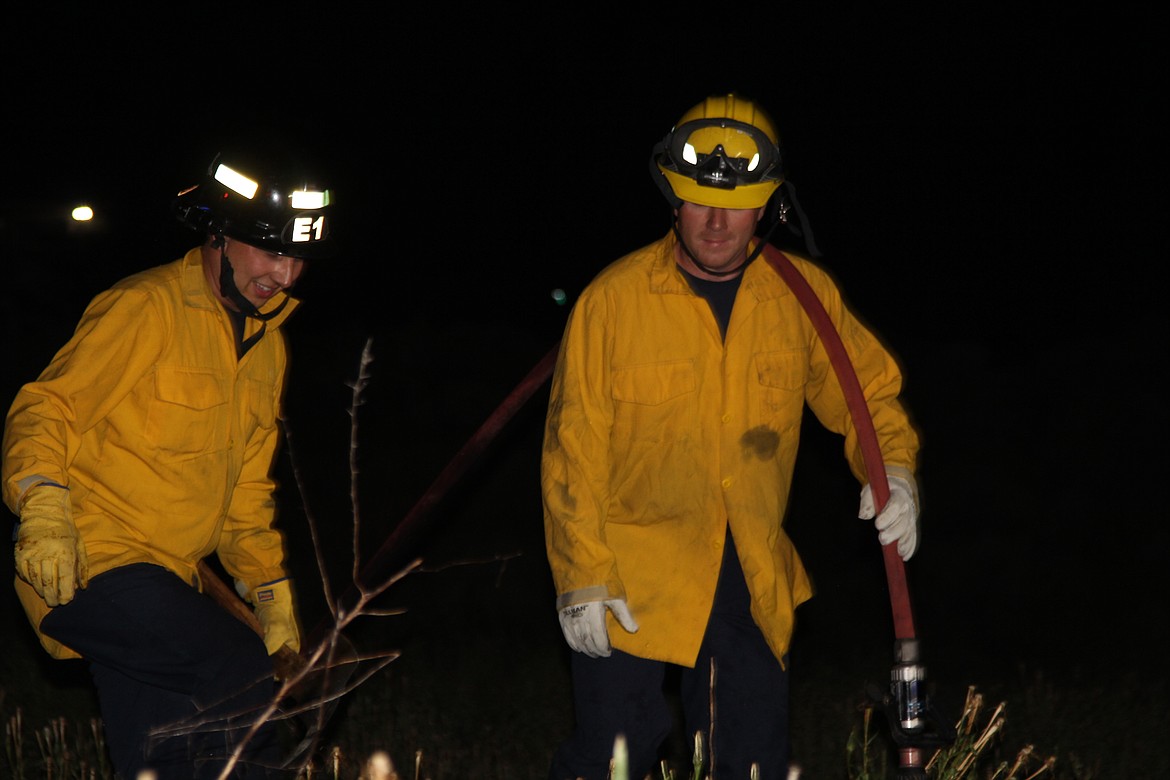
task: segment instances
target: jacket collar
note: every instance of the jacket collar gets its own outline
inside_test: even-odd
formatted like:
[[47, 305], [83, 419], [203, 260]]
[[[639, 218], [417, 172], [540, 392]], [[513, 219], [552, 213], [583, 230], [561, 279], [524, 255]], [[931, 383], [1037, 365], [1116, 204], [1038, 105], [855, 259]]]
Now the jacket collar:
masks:
[[676, 237], [671, 230], [656, 246], [656, 252], [650, 272], [650, 292], [660, 294], [679, 294], [689, 295], [694, 294], [676, 263], [675, 256]]
[[[675, 247], [677, 243], [677, 238], [671, 230], [656, 246], [656, 252], [650, 274], [650, 289], [652, 293], [667, 294], [694, 294], [686, 280], [675, 259]], [[749, 291], [757, 302], [788, 295], [787, 287], [780, 280], [778, 275], [760, 255], [744, 271], [741, 289]], [[755, 246], [755, 238], [749, 247], [749, 253]]]
[[[192, 308], [213, 310], [223, 308], [212, 290], [204, 272], [202, 261], [202, 248], [198, 246], [187, 252], [183, 259], [181, 281], [184, 303]], [[277, 329], [299, 305], [300, 301], [282, 292], [264, 305], [260, 310], [265, 313], [277, 309], [286, 298], [287, 303], [281, 312], [266, 322], [268, 329]]]

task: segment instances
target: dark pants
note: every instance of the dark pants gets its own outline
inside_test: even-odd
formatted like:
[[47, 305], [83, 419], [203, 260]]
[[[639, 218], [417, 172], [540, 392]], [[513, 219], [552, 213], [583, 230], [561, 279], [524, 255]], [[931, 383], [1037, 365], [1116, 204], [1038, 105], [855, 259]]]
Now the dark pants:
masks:
[[[160, 780], [218, 777], [258, 713], [274, 696], [273, 668], [262, 641], [253, 630], [163, 567], [137, 563], [98, 575], [69, 603], [53, 610], [42, 620], [41, 631], [79, 652], [89, 663], [99, 699], [108, 750], [120, 778], [134, 780], [141, 769], [152, 768]], [[280, 762], [275, 727], [269, 722], [247, 741], [239, 767], [231, 778], [279, 777], [264, 768]]]
[[[706, 771], [715, 780], [747, 780], [752, 763], [759, 763], [761, 780], [785, 780], [788, 766], [788, 677], [749, 614], [750, 597], [729, 533], [715, 599], [695, 668], [681, 668], [680, 693], [688, 739], [701, 731], [706, 751]], [[657, 774], [659, 748], [671, 731], [672, 719], [663, 687], [666, 663], [636, 657], [616, 650], [608, 658], [592, 658], [577, 652], [570, 654], [577, 726], [570, 738], [557, 749], [550, 773], [550, 780], [582, 777], [586, 780], [606, 780], [616, 735], [626, 736], [631, 780], [639, 780], [649, 773]], [[714, 693], [714, 730], [711, 729], [712, 689]]]

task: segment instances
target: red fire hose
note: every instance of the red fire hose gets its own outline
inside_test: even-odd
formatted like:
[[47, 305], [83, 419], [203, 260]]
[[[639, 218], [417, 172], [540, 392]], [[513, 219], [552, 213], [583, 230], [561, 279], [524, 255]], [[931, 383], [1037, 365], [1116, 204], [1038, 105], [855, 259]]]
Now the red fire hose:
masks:
[[[889, 499], [888, 484], [880, 447], [869, 411], [858, 379], [840, 337], [821, 302], [806, 281], [784, 254], [769, 245], [764, 248], [763, 256], [782, 278], [797, 298], [814, 325], [829, 356], [845, 397], [858, 437], [864, 460], [868, 481], [872, 490], [876, 509], [879, 513]], [[896, 549], [896, 542], [882, 546], [889, 589], [896, 639], [910, 639], [916, 636], [904, 564]]]
[[[428, 515], [465, 473], [512, 418], [551, 376], [559, 349], [558, 341], [497, 407], [451, 460], [407, 513], [366, 564], [361, 569], [357, 579], [362, 584], [370, 587], [396, 573], [398, 567], [407, 562], [404, 556], [410, 551], [410, 540], [421, 530]], [[353, 584], [340, 600], [340, 604], [347, 606], [359, 596], [357, 584]], [[328, 628], [325, 622], [314, 633], [315, 635]]]
[[[874, 697], [886, 712], [894, 740], [899, 748], [898, 780], [925, 780], [925, 749], [953, 742], [953, 730], [939, 718], [929, 703], [921, 685], [925, 677], [925, 670], [919, 663], [918, 647], [904, 565], [894, 543], [882, 545], [895, 631], [895, 664], [892, 670], [890, 692]], [[866, 401], [858, 379], [839, 335], [820, 301], [807, 282], [783, 253], [767, 245], [762, 254], [796, 296], [815, 327], [827, 352], [842, 389], [859, 441], [877, 512], [882, 510], [889, 498], [888, 483], [880, 447]]]

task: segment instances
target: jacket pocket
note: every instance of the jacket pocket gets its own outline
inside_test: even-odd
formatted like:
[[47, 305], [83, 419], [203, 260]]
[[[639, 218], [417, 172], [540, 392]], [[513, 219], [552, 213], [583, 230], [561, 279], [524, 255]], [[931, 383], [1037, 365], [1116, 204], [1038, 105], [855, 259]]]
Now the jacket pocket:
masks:
[[646, 405], [657, 405], [694, 391], [696, 387], [695, 371], [691, 360], [636, 365], [615, 369], [612, 378], [612, 397], [617, 401]]
[[185, 459], [225, 449], [227, 432], [225, 380], [215, 372], [198, 368], [158, 366], [155, 373], [155, 396], [150, 405], [145, 432], [148, 439], [162, 459]]
[[[697, 409], [697, 381], [692, 360], [682, 360], [658, 363], [634, 365], [615, 369], [612, 378], [611, 389], [614, 415], [612, 435], [614, 442], [624, 442], [628, 452], [637, 452], [636, 442], [667, 442], [693, 439], [697, 434], [696, 426], [700, 416]], [[614, 460], [617, 464], [624, 459], [620, 452], [615, 452]]]
[[246, 438], [250, 438], [259, 431], [269, 431], [276, 427], [276, 411], [273, 399], [273, 388], [258, 379], [244, 379], [241, 385], [241, 394], [245, 401], [245, 406], [247, 413], [243, 421], [243, 429]]
[[760, 397], [759, 408], [764, 417], [774, 421], [778, 416], [786, 420], [799, 419], [803, 411], [804, 390], [808, 377], [808, 352], [804, 349], [793, 349], [755, 354], [754, 361]]

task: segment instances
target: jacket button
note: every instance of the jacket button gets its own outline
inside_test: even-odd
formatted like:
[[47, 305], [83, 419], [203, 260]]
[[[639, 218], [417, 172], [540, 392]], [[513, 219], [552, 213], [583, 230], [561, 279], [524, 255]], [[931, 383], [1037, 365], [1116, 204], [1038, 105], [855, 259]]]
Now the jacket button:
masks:
[[733, 482], [733, 478], [729, 477], [725, 477], [721, 482], [723, 488], [730, 488]]

